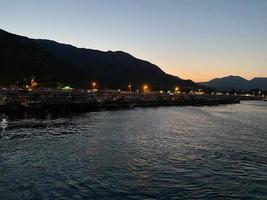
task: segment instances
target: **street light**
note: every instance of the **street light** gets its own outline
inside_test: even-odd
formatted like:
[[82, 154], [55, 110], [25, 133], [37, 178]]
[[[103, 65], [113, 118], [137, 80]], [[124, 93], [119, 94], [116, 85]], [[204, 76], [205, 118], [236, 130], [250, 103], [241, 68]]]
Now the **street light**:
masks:
[[143, 86], [143, 92], [147, 92], [148, 90], [148, 85], [146, 84], [144, 85]]
[[177, 85], [175, 88], [175, 93], [179, 93], [179, 87]]
[[128, 86], [129, 92], [131, 92], [132, 86], [130, 83]]
[[94, 91], [95, 90], [96, 82], [92, 82], [92, 90]]

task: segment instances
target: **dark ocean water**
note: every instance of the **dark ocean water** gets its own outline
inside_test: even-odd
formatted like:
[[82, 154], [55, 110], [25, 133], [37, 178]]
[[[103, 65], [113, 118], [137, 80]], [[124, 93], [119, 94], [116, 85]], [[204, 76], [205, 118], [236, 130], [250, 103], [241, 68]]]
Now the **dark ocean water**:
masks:
[[44, 119], [8, 119], [6, 123], [1, 123], [2, 129], [0, 140], [0, 199], [6, 200], [13, 199], [25, 200], [50, 199], [213, 199], [267, 199], [267, 102], [245, 101], [240, 104], [214, 107], [178, 107], [138, 108], [129, 110], [94, 112], [72, 116], [56, 117], [49, 115]]

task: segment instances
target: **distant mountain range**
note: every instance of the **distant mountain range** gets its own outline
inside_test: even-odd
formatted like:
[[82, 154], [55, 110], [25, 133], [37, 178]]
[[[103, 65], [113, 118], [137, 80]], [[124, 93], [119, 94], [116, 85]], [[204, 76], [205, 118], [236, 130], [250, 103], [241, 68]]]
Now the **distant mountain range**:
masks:
[[267, 90], [267, 78], [261, 77], [254, 78], [250, 80], [248, 80], [239, 76], [226, 76], [228, 77], [216, 78], [211, 80], [207, 82], [200, 83], [198, 84], [202, 84], [208, 87], [225, 90], [237, 89], [242, 90], [258, 89]]
[[125, 88], [130, 82], [136, 89], [145, 83], [151, 85], [155, 89], [170, 89], [177, 85], [186, 88], [199, 88], [200, 86], [190, 80], [184, 80], [178, 77], [167, 74], [157, 66], [151, 63], [134, 57], [127, 53], [120, 51], [110, 51], [104, 52], [102, 51], [75, 47], [70, 45], [64, 44], [49, 40], [38, 40], [12, 34], [0, 29], [0, 85], [20, 84], [29, 80], [31, 76], [35, 76], [36, 80], [43, 86], [49, 86], [68, 85], [79, 88], [88, 88], [91, 81], [96, 81], [101, 88]]

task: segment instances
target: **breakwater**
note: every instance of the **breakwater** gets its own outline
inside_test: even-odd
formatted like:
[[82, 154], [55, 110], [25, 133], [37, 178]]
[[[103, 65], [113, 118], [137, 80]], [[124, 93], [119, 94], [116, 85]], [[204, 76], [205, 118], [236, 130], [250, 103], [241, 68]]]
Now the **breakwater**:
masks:
[[58, 90], [38, 90], [34, 91], [20, 90], [5, 90], [0, 92], [0, 112], [36, 111], [47, 111], [51, 112], [72, 111], [93, 111], [111, 109], [142, 107], [163, 106], [182, 106], [189, 105], [194, 106], [213, 105], [226, 104], [239, 103], [240, 99], [235, 96], [200, 95], [178, 94], [172, 94], [152, 92], [148, 93], [125, 92], [111, 91], [103, 91], [93, 92], [82, 90], [74, 90], [70, 91]]

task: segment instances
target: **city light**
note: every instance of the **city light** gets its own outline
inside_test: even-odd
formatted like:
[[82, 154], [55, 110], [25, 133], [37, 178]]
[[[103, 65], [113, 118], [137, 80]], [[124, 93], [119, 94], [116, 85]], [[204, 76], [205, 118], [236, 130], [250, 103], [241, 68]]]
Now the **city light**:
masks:
[[92, 84], [92, 90], [94, 91], [97, 84], [95, 84], [97, 83], [93, 81]]
[[132, 86], [130, 83], [128, 86], [129, 92], [131, 92]]
[[70, 86], [66, 86], [61, 89], [65, 90], [70, 90], [72, 88]]
[[174, 90], [175, 90], [175, 93], [180, 93], [180, 89], [177, 85]]
[[31, 80], [31, 88], [34, 88], [38, 86], [38, 84], [33, 77]]
[[144, 86], [143, 84], [143, 92], [148, 92], [149, 87], [148, 86], [146, 83]]

